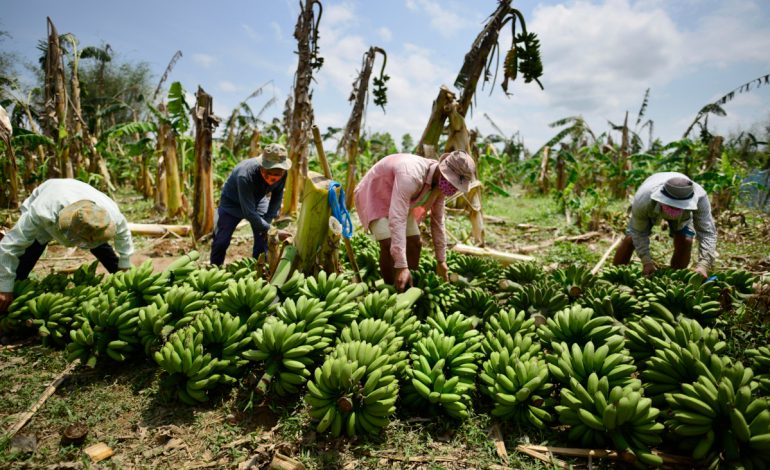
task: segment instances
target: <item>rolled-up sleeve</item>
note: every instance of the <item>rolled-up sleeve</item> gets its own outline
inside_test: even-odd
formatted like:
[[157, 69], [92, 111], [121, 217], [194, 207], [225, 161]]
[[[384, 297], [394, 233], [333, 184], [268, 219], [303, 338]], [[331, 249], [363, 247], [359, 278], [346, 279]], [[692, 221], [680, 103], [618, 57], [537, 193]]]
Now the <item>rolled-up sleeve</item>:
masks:
[[446, 261], [446, 240], [444, 223], [445, 211], [445, 198], [443, 195], [439, 195], [434, 202], [431, 211], [431, 232], [434, 245], [435, 256], [438, 262], [442, 262]]
[[648, 212], [648, 208], [640, 204], [632, 205], [631, 217], [629, 223], [628, 231], [632, 238], [634, 247], [642, 263], [649, 263], [653, 261], [650, 252], [649, 242], [650, 228], [651, 230]]
[[116, 225], [115, 248], [119, 257], [118, 263], [118, 267], [122, 269], [126, 269], [132, 266], [130, 257], [134, 254], [134, 249], [131, 235], [126, 218], [121, 214], [120, 220]]
[[34, 223], [33, 218], [27, 213], [23, 213], [17, 223], [5, 236], [0, 242], [0, 292], [12, 292], [16, 277], [16, 273], [19, 263], [19, 259], [30, 245], [35, 241], [38, 229]]
[[394, 265], [395, 269], [408, 268], [406, 253], [406, 234], [407, 218], [409, 214], [411, 196], [419, 190], [421, 186], [420, 181], [404, 174], [396, 173], [394, 180], [389, 210], [389, 226], [391, 234], [391, 242], [390, 253], [394, 260]]
[[270, 224], [259, 215], [256, 204], [260, 201], [255, 200], [254, 190], [251, 181], [244, 175], [238, 176], [238, 194], [241, 210], [245, 219], [250, 223], [254, 233], [266, 232], [270, 228]]
[[717, 237], [717, 232], [711, 212], [710, 203], [708, 197], [704, 196], [699, 199], [698, 204], [698, 208], [693, 215], [693, 223], [699, 242], [699, 253], [697, 265], [705, 268], [709, 271], [715, 260]]

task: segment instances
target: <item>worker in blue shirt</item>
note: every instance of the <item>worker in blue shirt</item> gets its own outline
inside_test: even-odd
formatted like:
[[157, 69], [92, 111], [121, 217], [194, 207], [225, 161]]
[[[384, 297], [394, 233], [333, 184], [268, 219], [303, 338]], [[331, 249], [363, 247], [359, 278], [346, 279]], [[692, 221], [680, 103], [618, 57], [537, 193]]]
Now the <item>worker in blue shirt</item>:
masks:
[[273, 219], [277, 216], [281, 206], [288, 170], [291, 166], [285, 147], [279, 144], [269, 144], [260, 156], [240, 162], [228, 177], [222, 191], [213, 238], [210, 259], [211, 264], [222, 265], [234, 231], [237, 225], [242, 219], [246, 219], [251, 225], [254, 237], [254, 244], [252, 254], [255, 258], [267, 251], [267, 232]]

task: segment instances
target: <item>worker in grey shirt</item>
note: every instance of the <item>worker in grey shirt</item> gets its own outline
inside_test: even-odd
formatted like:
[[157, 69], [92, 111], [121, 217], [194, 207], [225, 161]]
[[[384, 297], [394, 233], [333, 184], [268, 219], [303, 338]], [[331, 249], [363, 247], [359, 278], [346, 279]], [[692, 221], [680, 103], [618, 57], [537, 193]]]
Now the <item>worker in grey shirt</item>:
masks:
[[240, 221], [246, 219], [251, 225], [254, 238], [252, 254], [254, 258], [267, 251], [267, 232], [281, 207], [288, 170], [292, 162], [288, 159], [285, 147], [279, 144], [268, 144], [260, 156], [245, 160], [236, 165], [223, 187], [211, 249], [210, 264], [222, 265], [234, 231]]
[[643, 275], [650, 275], [656, 270], [656, 266], [650, 254], [649, 236], [652, 229], [662, 218], [668, 221], [669, 230], [674, 242], [674, 252], [671, 259], [671, 267], [675, 269], [683, 269], [688, 267], [690, 263], [693, 239], [696, 235], [699, 241], [699, 250], [697, 263], [693, 269], [706, 279], [715, 259], [717, 233], [712, 215], [708, 196], [703, 188], [683, 174], [675, 172], [663, 172], [654, 174], [646, 179], [638, 189], [634, 197], [631, 208], [631, 216], [626, 236], [618, 247], [613, 260], [615, 265], [628, 264], [635, 249], [643, 264]]
[[[131, 267], [130, 258], [134, 251], [128, 224], [115, 202], [103, 193], [83, 182], [73, 179], [49, 179], [35, 189], [21, 206], [21, 215], [15, 226], [0, 240], [0, 312], [5, 311], [13, 300], [13, 287], [16, 280], [26, 279], [50, 241], [55, 240], [62, 245], [89, 249], [110, 273]], [[117, 255], [108, 242], [114, 239]]]

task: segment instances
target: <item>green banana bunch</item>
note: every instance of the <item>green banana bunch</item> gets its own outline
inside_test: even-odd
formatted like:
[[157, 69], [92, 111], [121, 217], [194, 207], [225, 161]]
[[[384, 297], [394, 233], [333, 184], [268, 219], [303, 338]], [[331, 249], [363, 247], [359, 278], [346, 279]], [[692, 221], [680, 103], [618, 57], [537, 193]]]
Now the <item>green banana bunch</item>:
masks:
[[477, 288], [468, 288], [459, 292], [454, 303], [450, 307], [448, 312], [453, 312], [458, 311], [469, 317], [474, 319], [474, 323], [479, 323], [485, 320], [494, 314], [499, 308], [494, 296], [484, 290]]
[[482, 350], [485, 356], [488, 357], [493, 354], [504, 349], [510, 351], [522, 360], [527, 360], [531, 357], [539, 356], [541, 351], [541, 344], [534, 333], [527, 333], [523, 335], [520, 333], [511, 334], [501, 330], [494, 331], [487, 331], [482, 342]]
[[419, 319], [411, 313], [411, 307], [419, 298], [422, 290], [415, 288], [411, 288], [400, 294], [391, 294], [388, 290], [384, 289], [378, 292], [370, 293], [357, 303], [358, 317], [362, 319], [372, 318], [382, 320], [396, 328], [397, 335], [403, 339], [406, 345], [411, 345], [422, 337], [421, 325]]
[[105, 281], [105, 289], [114, 288], [118, 293], [125, 292], [131, 294], [137, 306], [150, 304], [156, 295], [161, 295], [165, 292], [167, 280], [163, 273], [154, 273], [151, 260], [148, 259], [138, 267], [136, 266], [126, 271], [119, 271], [108, 276]]
[[479, 330], [474, 327], [473, 319], [467, 317], [460, 312], [456, 312], [446, 317], [443, 312], [433, 312], [427, 319], [424, 328], [424, 334], [432, 330], [440, 332], [447, 336], [455, 337], [459, 341], [467, 342], [467, 352], [472, 352], [481, 348], [484, 337]]
[[467, 282], [470, 287], [485, 290], [495, 289], [497, 285], [497, 280], [502, 274], [502, 267], [498, 262], [476, 256], [465, 255], [450, 251], [447, 255], [447, 263], [450, 271], [459, 275]]
[[392, 358], [392, 362], [395, 366], [400, 378], [402, 376], [407, 364], [408, 353], [402, 349], [405, 340], [397, 334], [396, 328], [392, 325], [380, 319], [367, 318], [360, 321], [355, 320], [347, 327], [343, 328], [337, 340], [340, 343], [348, 343], [356, 341], [361, 341], [378, 346], [387, 354]]
[[64, 273], [56, 273], [52, 272], [38, 281], [36, 289], [41, 292], [46, 293], [64, 293], [70, 285], [70, 277]]
[[641, 376], [645, 383], [647, 392], [657, 404], [663, 401], [663, 394], [679, 391], [681, 384], [694, 383], [701, 374], [699, 364], [710, 363], [711, 352], [703, 345], [690, 341], [685, 348], [676, 343], [671, 342], [664, 347], [656, 350], [655, 355], [646, 361], [646, 368], [641, 372]]
[[115, 361], [122, 362], [126, 360], [134, 350], [134, 346], [139, 342], [138, 332], [139, 308], [134, 304], [137, 300], [133, 293], [125, 291], [118, 294], [114, 287], [109, 287], [95, 298], [81, 305], [80, 311], [78, 315], [80, 322], [79, 326], [70, 330], [69, 334], [72, 342], [67, 345], [67, 357], [69, 361], [79, 358], [90, 367], [94, 367], [98, 359], [106, 355]]
[[311, 334], [305, 332], [299, 323], [287, 323], [274, 317], [270, 317], [265, 321], [260, 329], [252, 333], [249, 338], [254, 348], [240, 353], [244, 359], [255, 362], [263, 362], [265, 371], [257, 385], [257, 392], [263, 395], [267, 394], [269, 389], [275, 391], [279, 396], [293, 395], [299, 392], [300, 387], [304, 385], [310, 376], [310, 368], [314, 365], [315, 359], [323, 348], [319, 348], [319, 339], [320, 330]]
[[[541, 429], [545, 428], [547, 423], [551, 422], [553, 418], [546, 408], [552, 405], [548, 397], [553, 386], [549, 381], [549, 372], [545, 362], [541, 359], [533, 357], [526, 360], [521, 360], [514, 355], [508, 363], [498, 363], [496, 368], [497, 372], [493, 379], [494, 385], [488, 389], [494, 403], [494, 407], [490, 414], [505, 419], [510, 419], [522, 425], [529, 424]], [[482, 375], [487, 373], [483, 365]]]
[[300, 290], [305, 284], [305, 275], [299, 271], [294, 271], [291, 275], [282, 285], [278, 287], [278, 293], [281, 300], [288, 298], [296, 299], [301, 295]]
[[394, 412], [399, 390], [394, 368], [388, 355], [378, 347], [365, 342], [354, 341], [349, 343], [341, 343], [313, 373], [313, 379], [307, 383], [308, 389], [305, 400], [311, 407], [310, 416], [319, 422], [316, 427], [317, 432], [330, 432], [335, 438], [345, 432], [348, 436], [365, 435], [377, 435], [388, 423]]
[[569, 384], [573, 378], [585, 385], [591, 373], [595, 373], [601, 378], [607, 377], [609, 386], [626, 386], [634, 380], [630, 376], [637, 370], [630, 355], [609, 340], [596, 349], [593, 341], [589, 341], [582, 347], [575, 342], [571, 346], [566, 343], [552, 343], [553, 354], [545, 355], [549, 370], [552, 376], [564, 384]]
[[740, 296], [744, 296], [752, 294], [754, 290], [754, 284], [759, 281], [759, 277], [747, 271], [741, 270], [731, 270], [733, 269], [716, 273], [717, 279], [733, 287], [734, 291]]
[[157, 305], [166, 305], [170, 323], [174, 328], [178, 329], [190, 324], [199, 313], [203, 311], [208, 302], [202, 298], [202, 294], [191, 287], [187, 285], [175, 285], [167, 290], [163, 295], [155, 298], [153, 303]]
[[586, 292], [581, 299], [580, 303], [585, 307], [592, 309], [597, 316], [608, 316], [618, 320], [623, 320], [637, 314], [639, 310], [639, 303], [636, 298], [632, 296], [630, 292], [613, 286], [601, 285], [597, 285]]
[[[369, 236], [357, 231], [350, 240], [359, 270], [359, 277], [365, 284], [370, 285], [381, 279], [379, 267], [379, 248], [378, 243]], [[343, 245], [340, 252], [340, 260], [342, 260], [347, 271], [352, 271], [352, 267], [348, 261], [347, 254]]]
[[227, 384], [232, 384], [236, 382], [235, 376], [240, 375], [242, 369], [248, 362], [241, 357], [241, 353], [252, 341], [248, 333], [246, 324], [242, 324], [240, 317], [235, 316], [212, 309], [207, 309], [197, 315], [191, 325], [195, 331], [202, 333], [204, 350], [217, 359], [219, 364], [217, 370], [220, 374], [220, 383]]
[[698, 320], [701, 323], [711, 323], [722, 314], [722, 306], [718, 298], [718, 293], [705, 291], [698, 286], [692, 284], [672, 283], [670, 279], [662, 277], [640, 280], [637, 286], [637, 297], [643, 300], [642, 307], [648, 302], [649, 306], [644, 313], [657, 316], [673, 324], [676, 318], [681, 315]]
[[503, 269], [501, 278], [521, 285], [529, 284], [542, 279], [545, 277], [545, 272], [540, 264], [533, 262], [518, 262], [509, 265]]
[[99, 285], [104, 277], [104, 274], [95, 274], [100, 261], [96, 260], [91, 263], [82, 265], [75, 270], [72, 274], [72, 281], [76, 287], [79, 286], [95, 286]]
[[612, 317], [596, 315], [592, 309], [582, 307], [578, 305], [573, 305], [558, 312], [551, 318], [547, 318], [545, 324], [536, 330], [540, 339], [544, 344], [556, 342], [564, 342], [581, 346], [590, 341], [597, 343], [604, 343], [613, 344], [616, 348], [610, 352], [619, 352], [625, 345], [624, 339], [621, 335], [621, 328], [616, 325]]
[[491, 315], [485, 323], [484, 328], [487, 334], [499, 331], [512, 335], [516, 333], [526, 334], [535, 333], [535, 320], [523, 311], [517, 311], [514, 309], [501, 309]]
[[69, 341], [69, 330], [73, 320], [73, 316], [75, 312], [75, 300], [61, 293], [43, 293], [28, 301], [28, 305], [29, 311], [32, 317], [31, 323], [38, 328], [38, 333], [42, 340], [43, 345], [55, 344], [62, 345]]
[[704, 375], [691, 384], [683, 384], [679, 393], [666, 394], [666, 400], [671, 408], [670, 418], [666, 422], [666, 426], [676, 435], [684, 439], [692, 452], [693, 458], [710, 466], [719, 465], [721, 458], [732, 468], [739, 466], [746, 468], [765, 468], [770, 462], [770, 410], [767, 399], [752, 397], [752, 371], [738, 363], [724, 372], [724, 376], [716, 382]]
[[300, 294], [310, 298], [316, 298], [320, 300], [325, 301], [327, 297], [334, 289], [341, 289], [350, 284], [351, 281], [347, 277], [337, 273], [328, 274], [324, 271], [320, 271], [315, 277], [311, 276], [305, 278], [305, 285], [300, 287]]
[[431, 313], [446, 312], [455, 303], [456, 295], [456, 288], [451, 284], [444, 281], [435, 274], [434, 270], [425, 270], [421, 268], [412, 272], [413, 285], [421, 290], [422, 294], [414, 304], [413, 313], [420, 319], [426, 319]]
[[240, 317], [242, 322], [246, 324], [251, 331], [260, 327], [272, 310], [271, 305], [277, 296], [277, 289], [262, 279], [255, 280], [249, 277], [245, 277], [235, 282], [231, 282], [228, 288], [221, 292], [217, 305], [219, 311]]
[[523, 286], [519, 289], [511, 292], [503, 292], [498, 294], [498, 298], [516, 311], [524, 311], [530, 315], [540, 315], [547, 318], [566, 307], [569, 303], [569, 299], [559, 286], [552, 281], [547, 279], [543, 279]]
[[242, 258], [237, 261], [228, 264], [226, 267], [227, 272], [232, 273], [232, 278], [236, 281], [247, 279], [254, 280], [260, 276], [258, 259], [249, 257], [250, 258]]
[[595, 285], [598, 279], [588, 268], [572, 264], [567, 269], [559, 268], [550, 273], [550, 278], [562, 287], [571, 300], [581, 297], [584, 292]]
[[138, 329], [137, 334], [144, 351], [148, 357], [152, 357], [154, 352], [162, 346], [166, 339], [174, 329], [174, 322], [167, 303], [163, 302], [159, 302], [140, 308], [138, 314], [139, 320], [137, 324]]
[[349, 283], [342, 287], [336, 287], [329, 291], [323, 300], [325, 303], [325, 309], [331, 313], [329, 323], [335, 326], [338, 330], [349, 324], [358, 317], [358, 313], [357, 304], [363, 294], [366, 293], [366, 285], [362, 283]]
[[612, 285], [619, 286], [623, 286], [634, 289], [639, 279], [643, 279], [641, 270], [638, 265], [632, 264], [627, 265], [609, 266], [603, 269], [598, 277]]
[[751, 359], [753, 368], [757, 373], [755, 377], [759, 384], [760, 389], [766, 394], [770, 396], [770, 347], [766, 346], [761, 346], [754, 349], [747, 349], [744, 354]]
[[331, 345], [337, 330], [334, 326], [329, 323], [331, 312], [325, 309], [325, 303], [317, 299], [301, 296], [295, 301], [290, 298], [286, 299], [283, 304], [276, 306], [276, 317], [287, 324], [296, 324], [297, 331], [301, 331], [307, 333], [309, 337], [312, 337], [317, 350], [322, 351]]
[[28, 279], [26, 280], [16, 281], [14, 284], [14, 298], [5, 314], [0, 317], [0, 332], [7, 332], [18, 329], [26, 325], [31, 316], [29, 309], [28, 301], [33, 299], [42, 292], [38, 290], [36, 281]]
[[161, 382], [161, 389], [172, 394], [185, 404], [194, 405], [208, 401], [208, 390], [216, 386], [220, 381], [220, 376], [217, 372], [220, 366], [219, 361], [210, 354], [204, 351], [203, 343], [204, 333], [195, 330], [191, 325], [171, 334], [168, 340], [159, 351], [155, 352], [153, 356], [156, 362], [167, 374]]
[[229, 281], [233, 276], [227, 271], [217, 267], [212, 267], [208, 269], [197, 269], [189, 273], [184, 284], [189, 286], [195, 291], [200, 292], [202, 300], [209, 301], [215, 300], [219, 295], [223, 291], [228, 287]]
[[178, 258], [173, 262], [162, 272], [162, 276], [166, 285], [176, 285], [185, 282], [190, 274], [196, 270], [196, 263], [200, 256], [200, 252], [193, 250]]
[[[479, 372], [480, 388], [483, 393], [491, 397], [496, 393], [497, 375], [501, 373], [506, 374], [506, 366], [519, 362], [527, 362], [533, 358], [539, 358], [539, 355], [530, 354], [528, 350], [517, 347], [511, 348], [503, 347], [493, 351], [486, 356], [481, 366], [481, 371]], [[522, 337], [518, 332], [516, 336], [520, 341], [527, 339], [531, 340], [531, 336], [526, 336]]]
[[404, 387], [404, 401], [407, 406], [416, 407], [428, 406], [429, 411], [434, 412], [442, 411], [451, 417], [463, 420], [469, 417], [469, 410], [471, 406], [471, 393], [475, 388], [478, 353], [468, 351], [468, 341], [458, 341], [456, 337], [444, 335], [440, 332], [434, 330], [413, 345], [411, 356], [411, 364], [407, 371], [407, 376], [411, 379]]
[[666, 348], [671, 340], [675, 335], [675, 329], [672, 323], [664, 321], [652, 316], [642, 316], [638, 320], [627, 323], [624, 333], [626, 340], [626, 344], [631, 355], [636, 361], [641, 362], [646, 360], [653, 356], [657, 350]]
[[588, 376], [586, 383], [582, 384], [574, 378], [570, 379], [569, 387], [561, 388], [561, 404], [555, 407], [561, 423], [570, 425], [568, 440], [580, 442], [585, 447], [604, 446], [611, 441], [616, 449], [628, 452], [634, 456], [637, 463], [647, 466], [660, 467], [663, 463], [661, 457], [652, 453], [650, 449], [660, 443], [664, 426], [656, 421], [661, 411], [652, 406], [652, 401], [641, 394], [641, 383], [634, 379], [624, 386], [617, 386], [610, 388], [610, 381], [605, 377], [600, 378], [595, 372]]

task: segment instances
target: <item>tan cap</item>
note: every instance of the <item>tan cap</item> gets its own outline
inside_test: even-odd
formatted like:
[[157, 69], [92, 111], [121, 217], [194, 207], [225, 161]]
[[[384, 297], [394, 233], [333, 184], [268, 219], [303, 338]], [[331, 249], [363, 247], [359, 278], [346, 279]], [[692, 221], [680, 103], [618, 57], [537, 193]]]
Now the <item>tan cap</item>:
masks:
[[70, 240], [74, 242], [85, 242], [90, 244], [107, 242], [115, 237], [116, 231], [115, 224], [110, 217], [108, 212], [103, 208], [96, 205], [93, 201], [85, 200], [81, 200], [64, 207], [59, 213], [57, 222], [59, 228], [65, 235]]
[[480, 184], [476, 176], [476, 166], [474, 161], [470, 155], [462, 151], [457, 150], [450, 153], [446, 153], [441, 156], [439, 160], [439, 170], [444, 177], [456, 188], [463, 193], [467, 193], [472, 189]]
[[287, 153], [286, 148], [282, 145], [273, 143], [266, 146], [264, 149], [262, 154], [256, 158], [261, 167], [267, 170], [272, 169], [280, 169], [287, 170], [291, 168], [292, 162], [287, 157]]

